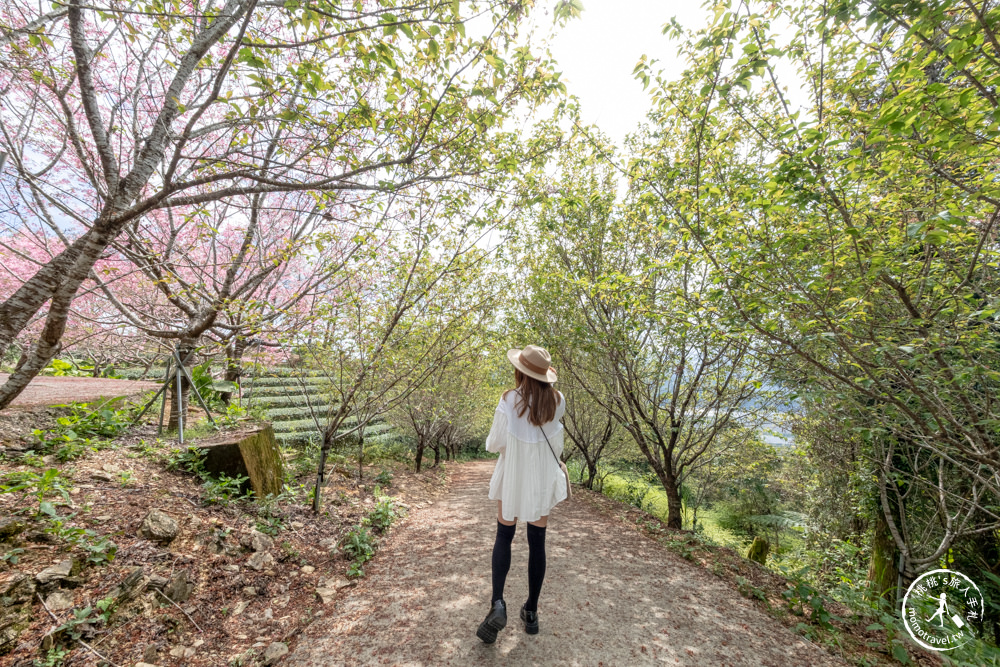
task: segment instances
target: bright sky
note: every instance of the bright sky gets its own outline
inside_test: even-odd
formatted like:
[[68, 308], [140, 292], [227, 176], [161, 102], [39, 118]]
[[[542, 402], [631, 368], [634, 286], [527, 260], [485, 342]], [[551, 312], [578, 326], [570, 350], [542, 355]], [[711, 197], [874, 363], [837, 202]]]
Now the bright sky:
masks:
[[671, 78], [679, 76], [685, 64], [676, 57], [678, 44], [662, 34], [662, 28], [674, 16], [685, 29], [695, 30], [704, 27], [711, 14], [700, 5], [703, 0], [583, 0], [584, 10], [581, 17], [571, 21], [558, 32], [551, 45], [551, 51], [561, 68], [569, 92], [580, 98], [584, 122], [598, 125], [617, 145], [642, 122], [649, 107], [649, 95], [632, 76], [632, 71], [642, 55], [659, 60], [658, 66]]

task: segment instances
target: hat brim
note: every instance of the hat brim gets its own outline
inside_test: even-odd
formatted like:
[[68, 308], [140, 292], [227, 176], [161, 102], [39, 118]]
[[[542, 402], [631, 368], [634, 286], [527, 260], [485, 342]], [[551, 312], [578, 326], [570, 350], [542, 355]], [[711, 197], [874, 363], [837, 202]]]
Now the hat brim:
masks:
[[558, 379], [558, 375], [554, 368], [550, 367], [545, 374], [538, 373], [527, 368], [521, 363], [519, 358], [521, 354], [522, 350], [516, 349], [512, 349], [507, 351], [507, 357], [512, 365], [524, 374], [540, 381], [550, 383], [555, 383]]

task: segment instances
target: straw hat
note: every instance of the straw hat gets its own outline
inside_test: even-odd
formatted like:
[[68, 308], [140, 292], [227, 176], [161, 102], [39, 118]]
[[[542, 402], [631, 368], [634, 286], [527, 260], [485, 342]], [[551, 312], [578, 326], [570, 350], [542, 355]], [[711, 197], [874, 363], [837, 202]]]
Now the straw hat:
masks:
[[543, 382], [552, 383], [557, 381], [557, 372], [551, 365], [551, 358], [549, 353], [546, 349], [532, 345], [528, 345], [522, 350], [512, 349], [507, 352], [507, 356], [512, 365], [526, 375]]

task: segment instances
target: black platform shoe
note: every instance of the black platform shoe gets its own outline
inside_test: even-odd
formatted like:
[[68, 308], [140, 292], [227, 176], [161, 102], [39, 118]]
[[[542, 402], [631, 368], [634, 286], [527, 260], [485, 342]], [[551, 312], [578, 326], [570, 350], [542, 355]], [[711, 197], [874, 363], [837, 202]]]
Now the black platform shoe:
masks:
[[507, 618], [506, 607], [503, 600], [498, 600], [494, 602], [490, 611], [477, 630], [476, 634], [484, 643], [491, 644], [495, 642], [498, 632], [506, 626]]
[[520, 617], [524, 624], [525, 632], [529, 634], [539, 634], [539, 627], [537, 611], [527, 611], [523, 605], [520, 611]]

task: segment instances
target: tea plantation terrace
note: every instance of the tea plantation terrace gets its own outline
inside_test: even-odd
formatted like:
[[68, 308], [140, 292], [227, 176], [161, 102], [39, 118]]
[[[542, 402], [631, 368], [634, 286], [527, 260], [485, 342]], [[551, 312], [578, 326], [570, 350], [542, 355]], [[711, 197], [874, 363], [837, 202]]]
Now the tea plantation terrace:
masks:
[[[329, 381], [322, 377], [276, 375], [271, 376], [248, 378], [243, 382], [244, 404], [260, 410], [272, 424], [278, 443], [285, 446], [303, 445], [311, 440], [318, 440], [322, 437], [316, 422], [322, 428], [332, 407], [333, 395], [328, 392]], [[398, 437], [389, 424], [380, 420], [365, 427], [365, 441], [372, 444], [386, 442]], [[338, 432], [348, 431], [357, 424], [357, 417], [349, 416]]]

